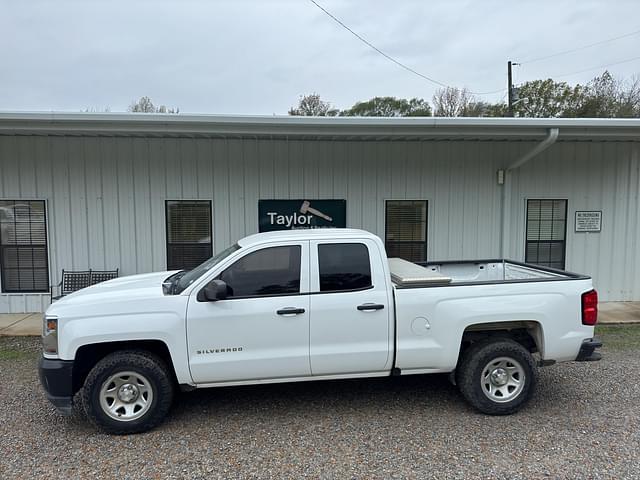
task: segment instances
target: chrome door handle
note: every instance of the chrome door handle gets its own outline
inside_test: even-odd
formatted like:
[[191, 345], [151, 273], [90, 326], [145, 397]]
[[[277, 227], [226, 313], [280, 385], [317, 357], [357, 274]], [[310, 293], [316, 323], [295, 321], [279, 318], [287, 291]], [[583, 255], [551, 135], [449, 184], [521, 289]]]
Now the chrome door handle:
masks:
[[357, 310], [362, 311], [371, 311], [384, 309], [384, 305], [382, 304], [367, 303], [357, 306]]
[[294, 315], [306, 313], [304, 308], [287, 307], [287, 308], [280, 309], [275, 312], [279, 315], [291, 315], [296, 314]]

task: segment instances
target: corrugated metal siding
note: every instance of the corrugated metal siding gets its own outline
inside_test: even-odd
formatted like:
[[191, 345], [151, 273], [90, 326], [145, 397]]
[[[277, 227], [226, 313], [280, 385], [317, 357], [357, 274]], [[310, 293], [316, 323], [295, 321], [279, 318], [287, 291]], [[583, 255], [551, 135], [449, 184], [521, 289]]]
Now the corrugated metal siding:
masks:
[[[640, 144], [631, 142], [609, 143], [602, 142], [584, 143], [563, 143], [556, 144], [513, 174], [511, 221], [513, 235], [508, 255], [520, 259], [524, 258], [525, 204], [527, 198], [567, 198], [568, 202], [566, 269], [591, 275], [602, 300], [615, 301], [640, 300], [640, 205], [638, 195], [640, 188]], [[575, 233], [575, 214], [576, 210], [602, 210], [602, 231], [598, 233]]]
[[[347, 199], [347, 225], [384, 235], [384, 201], [388, 199], [428, 199], [428, 259], [467, 259], [501, 256], [501, 207], [503, 188], [497, 185], [496, 173], [532, 145], [526, 143], [488, 142], [319, 141], [252, 139], [198, 139], [176, 138], [0, 136], [0, 199], [43, 199], [47, 201], [51, 283], [58, 283], [61, 269], [120, 269], [122, 275], [166, 269], [165, 199], [205, 199], [213, 201], [214, 251], [219, 251], [239, 238], [257, 231], [258, 199], [321, 198]], [[593, 274], [606, 299], [640, 299], [637, 239], [640, 234], [640, 215], [638, 207], [638, 144], [628, 143], [559, 143], [511, 176], [510, 235], [506, 250], [516, 260], [524, 257], [524, 198], [551, 195], [569, 199], [568, 268]], [[49, 304], [48, 295], [0, 295], [0, 312], [41, 311]], [[574, 234], [572, 220], [575, 209], [603, 209], [603, 234]]]

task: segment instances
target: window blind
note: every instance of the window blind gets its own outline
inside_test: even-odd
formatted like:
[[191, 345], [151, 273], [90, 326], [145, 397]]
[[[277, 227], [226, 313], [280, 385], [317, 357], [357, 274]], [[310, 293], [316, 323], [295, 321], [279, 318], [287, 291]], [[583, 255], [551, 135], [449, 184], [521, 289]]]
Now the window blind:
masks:
[[426, 200], [390, 200], [386, 202], [385, 237], [385, 246], [389, 257], [398, 257], [414, 262], [427, 262], [427, 226], [428, 204]]
[[45, 201], [0, 200], [0, 267], [3, 292], [49, 292], [49, 285]]
[[211, 201], [166, 201], [167, 237], [167, 268], [171, 270], [184, 269], [189, 270], [197, 266], [212, 256]]
[[526, 262], [559, 269], [565, 269], [567, 203], [567, 199], [536, 199], [527, 201], [526, 247], [525, 256]]

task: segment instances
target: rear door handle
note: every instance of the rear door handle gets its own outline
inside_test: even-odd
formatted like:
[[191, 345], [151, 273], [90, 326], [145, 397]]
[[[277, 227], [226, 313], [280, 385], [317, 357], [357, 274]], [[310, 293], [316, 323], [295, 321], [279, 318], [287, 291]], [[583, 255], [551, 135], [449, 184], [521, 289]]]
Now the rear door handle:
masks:
[[384, 305], [382, 304], [366, 303], [361, 305], [357, 306], [357, 310], [362, 311], [368, 311], [379, 310], [384, 309]]
[[303, 308], [288, 307], [286, 308], [280, 309], [275, 312], [279, 315], [294, 315], [301, 314], [305, 313], [305, 309]]

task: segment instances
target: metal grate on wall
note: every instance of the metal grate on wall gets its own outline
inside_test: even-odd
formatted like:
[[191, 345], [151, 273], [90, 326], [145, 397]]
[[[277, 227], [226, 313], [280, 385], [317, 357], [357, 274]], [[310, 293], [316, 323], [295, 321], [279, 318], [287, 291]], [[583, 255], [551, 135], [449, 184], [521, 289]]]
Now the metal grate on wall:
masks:
[[565, 269], [566, 243], [567, 206], [567, 199], [532, 199], [527, 201], [526, 245], [525, 254], [525, 262], [559, 269]]
[[8, 200], [0, 200], [0, 267], [2, 287], [2, 291], [8, 293], [21, 292], [49, 292], [49, 280], [47, 246], [46, 214], [44, 201]]

